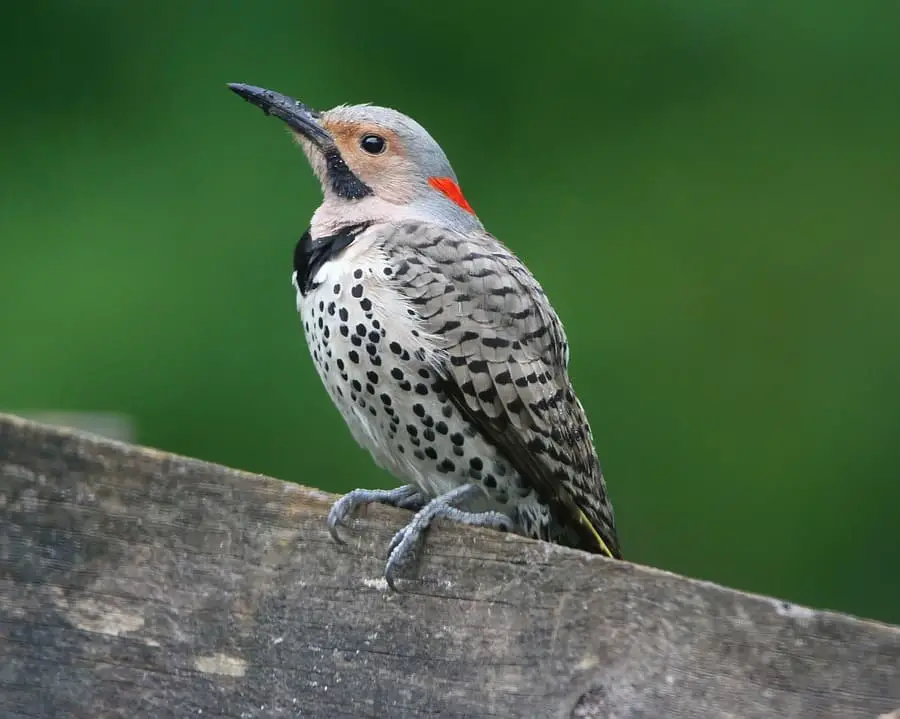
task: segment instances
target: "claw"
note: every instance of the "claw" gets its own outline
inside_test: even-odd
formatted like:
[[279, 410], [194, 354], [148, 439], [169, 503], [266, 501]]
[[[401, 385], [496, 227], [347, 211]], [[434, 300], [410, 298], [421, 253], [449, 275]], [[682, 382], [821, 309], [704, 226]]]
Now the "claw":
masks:
[[499, 512], [491, 511], [476, 513], [459, 509], [451, 504], [462, 500], [482, 490], [473, 485], [463, 485], [432, 500], [423, 506], [408, 524], [394, 535], [388, 547], [388, 557], [384, 572], [384, 577], [389, 587], [394, 591], [398, 591], [395, 585], [395, 579], [399, 570], [413, 559], [426, 531], [435, 518], [446, 518], [457, 522], [474, 526], [482, 526], [503, 531], [514, 531], [514, 522], [507, 516]]
[[375, 502], [401, 508], [418, 509], [425, 505], [426, 500], [419, 490], [413, 485], [407, 485], [395, 489], [383, 490], [355, 489], [339, 499], [332, 505], [327, 518], [327, 526], [330, 534], [334, 541], [340, 544], [346, 544], [337, 531], [339, 526], [346, 526], [346, 520], [350, 517], [362, 506]]
[[388, 558], [385, 566], [384, 577], [391, 590], [398, 591], [395, 585], [395, 576], [401, 568], [414, 558], [416, 551], [416, 546], [422, 538], [421, 534], [424, 529], [418, 531], [412, 527], [412, 522], [395, 534], [389, 546]]
[[337, 529], [340, 526], [345, 526], [345, 520], [357, 508], [351, 493], [342, 497], [333, 504], [328, 514], [327, 521], [328, 530], [333, 540], [339, 544], [345, 544], [345, 542], [340, 536]]

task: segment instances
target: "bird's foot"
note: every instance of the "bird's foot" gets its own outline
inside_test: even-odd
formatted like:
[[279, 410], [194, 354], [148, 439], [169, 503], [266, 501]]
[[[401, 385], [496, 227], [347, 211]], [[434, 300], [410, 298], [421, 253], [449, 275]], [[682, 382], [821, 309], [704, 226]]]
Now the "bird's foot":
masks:
[[346, 494], [332, 505], [327, 518], [328, 531], [336, 542], [343, 544], [344, 540], [339, 536], [338, 527], [345, 526], [346, 520], [352, 516], [356, 510], [365, 505], [372, 503], [379, 503], [403, 509], [418, 511], [426, 505], [428, 499], [413, 485], [408, 485], [390, 490], [356, 489]]
[[388, 558], [383, 577], [392, 590], [396, 591], [395, 579], [399, 570], [411, 562], [416, 555], [426, 530], [434, 519], [443, 518], [472, 526], [486, 527], [504, 531], [514, 531], [513, 521], [506, 515], [496, 511], [470, 512], [459, 509], [452, 505], [482, 491], [476, 485], [463, 485], [430, 501], [422, 507], [408, 524], [395, 534], [388, 548]]

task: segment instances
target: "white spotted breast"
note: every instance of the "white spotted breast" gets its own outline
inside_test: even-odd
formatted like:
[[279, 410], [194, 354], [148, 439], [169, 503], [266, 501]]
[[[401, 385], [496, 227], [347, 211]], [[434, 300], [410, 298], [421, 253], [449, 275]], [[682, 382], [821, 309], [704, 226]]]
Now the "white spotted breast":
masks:
[[[512, 515], [532, 493], [511, 465], [454, 406], [442, 388], [439, 367], [443, 360], [438, 338], [428, 333], [419, 309], [397, 290], [396, 268], [380, 243], [385, 233], [377, 226], [360, 233], [341, 253], [317, 266], [304, 295], [302, 282], [295, 278], [298, 289], [298, 305], [309, 347], [320, 377], [357, 442], [371, 453], [376, 463], [403, 481], [413, 483], [434, 497], [465, 483], [477, 483], [485, 489], [484, 497], [470, 504], [471, 509], [492, 509]], [[430, 281], [443, 282], [438, 275]]]

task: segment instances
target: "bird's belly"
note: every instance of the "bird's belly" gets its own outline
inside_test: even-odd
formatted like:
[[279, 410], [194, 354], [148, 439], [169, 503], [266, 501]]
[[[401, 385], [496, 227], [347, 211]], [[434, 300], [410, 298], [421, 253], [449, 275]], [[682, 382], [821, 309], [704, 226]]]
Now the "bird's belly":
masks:
[[429, 496], [438, 496], [466, 482], [483, 487], [484, 496], [465, 507], [471, 511], [500, 510], [513, 517], [525, 504], [534, 504], [537, 499], [510, 464], [465, 420], [441, 390], [441, 381], [428, 361], [427, 353], [411, 332], [414, 327], [399, 299], [393, 308], [383, 292], [378, 298], [351, 273], [334, 275], [298, 301], [304, 331], [318, 374], [357, 442], [371, 453], [376, 463], [402, 481], [414, 484]]

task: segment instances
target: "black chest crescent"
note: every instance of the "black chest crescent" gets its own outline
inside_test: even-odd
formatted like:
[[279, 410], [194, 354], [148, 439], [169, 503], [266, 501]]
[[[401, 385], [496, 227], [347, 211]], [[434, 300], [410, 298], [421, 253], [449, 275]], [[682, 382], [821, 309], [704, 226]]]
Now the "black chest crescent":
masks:
[[315, 288], [314, 279], [318, 271], [324, 264], [340, 255], [371, 223], [360, 223], [343, 227], [335, 234], [314, 239], [308, 229], [295, 246], [293, 264], [296, 284], [301, 294], [305, 296]]

